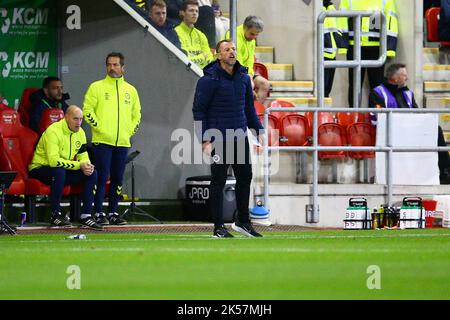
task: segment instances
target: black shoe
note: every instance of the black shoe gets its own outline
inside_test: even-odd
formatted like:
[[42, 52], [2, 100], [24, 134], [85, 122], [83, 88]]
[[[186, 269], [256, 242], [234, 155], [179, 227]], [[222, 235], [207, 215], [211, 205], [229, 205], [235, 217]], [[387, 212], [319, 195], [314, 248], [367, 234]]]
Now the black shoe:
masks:
[[85, 226], [95, 230], [103, 230], [103, 225], [102, 227], [99, 223], [98, 225], [95, 220], [90, 217], [84, 219], [80, 219], [80, 223]]
[[123, 225], [127, 224], [127, 221], [126, 221], [120, 217], [117, 213], [113, 213], [115, 214], [109, 216], [108, 219], [110, 224], [113, 225]]
[[255, 231], [251, 224], [250, 223], [246, 224], [233, 223], [232, 225], [232, 229], [248, 237], [262, 237], [262, 235]]
[[55, 226], [71, 226], [71, 224], [68, 218], [67, 217], [62, 215], [61, 212], [53, 212], [50, 218], [50, 223]]
[[213, 237], [220, 238], [231, 238], [235, 237], [227, 230], [227, 228], [223, 225], [220, 226], [215, 228], [213, 233]]
[[106, 214], [102, 212], [103, 213], [95, 214], [95, 220], [97, 224], [102, 225], [108, 225], [110, 224], [108, 218], [107, 220]]
[[442, 185], [446, 184], [450, 184], [450, 173], [448, 169], [443, 169], [439, 177], [440, 179], [440, 184]]

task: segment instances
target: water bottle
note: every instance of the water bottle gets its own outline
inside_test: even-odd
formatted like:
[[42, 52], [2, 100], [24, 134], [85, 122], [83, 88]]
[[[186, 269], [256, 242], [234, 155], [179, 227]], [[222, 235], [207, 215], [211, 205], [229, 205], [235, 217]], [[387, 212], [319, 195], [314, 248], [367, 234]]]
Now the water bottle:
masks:
[[27, 214], [26, 212], [21, 212], [21, 221], [20, 226], [22, 226], [20, 227], [25, 226], [26, 222]]
[[77, 239], [81, 240], [86, 239], [86, 235], [82, 234], [78, 234], [76, 235], [72, 235], [66, 238], [69, 239]]

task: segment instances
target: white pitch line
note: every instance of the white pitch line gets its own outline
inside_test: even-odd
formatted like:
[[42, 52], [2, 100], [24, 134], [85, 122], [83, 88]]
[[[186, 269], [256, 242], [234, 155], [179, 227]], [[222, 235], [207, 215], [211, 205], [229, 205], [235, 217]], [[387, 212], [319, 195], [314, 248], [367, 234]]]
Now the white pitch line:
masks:
[[[272, 240], [284, 240], [307, 239], [343, 239], [362, 238], [360, 239], [368, 238], [372, 239], [381, 238], [413, 238], [436, 237], [446, 237], [450, 236], [450, 233], [435, 233], [413, 234], [398, 234], [390, 233], [382, 234], [380, 229], [380, 234], [374, 235], [270, 235], [266, 235], [262, 238], [258, 238], [257, 241]], [[117, 239], [89, 239], [89, 233], [86, 240], [74, 240], [72, 241], [95, 242], [119, 242], [164, 241], [204, 241], [210, 239], [218, 241], [222, 241], [222, 239], [216, 239], [209, 235], [185, 235], [183, 238], [181, 234], [179, 238], [139, 238]], [[67, 239], [53, 239], [38, 240], [32, 239], [34, 240], [20, 240], [19, 243], [42, 243], [63, 242], [67, 242]], [[227, 239], [224, 241], [248, 239], [248, 238], [241, 236], [231, 239]]]
[[[365, 253], [405, 253], [405, 249], [388, 249], [376, 248], [372, 249], [360, 248], [320, 248], [247, 248], [243, 247], [231, 248], [213, 248], [209, 247], [197, 248], [145, 248], [123, 247], [91, 248], [78, 247], [76, 248], [47, 248], [43, 250], [39, 250], [38, 248], [28, 248], [16, 250], [19, 252], [32, 252], [36, 253], [40, 251], [45, 252], [129, 252], [140, 252], [149, 254], [160, 253]], [[446, 253], [441, 249], [428, 248], [425, 250], [407, 250], [408, 253], [417, 253], [419, 254], [435, 252]]]

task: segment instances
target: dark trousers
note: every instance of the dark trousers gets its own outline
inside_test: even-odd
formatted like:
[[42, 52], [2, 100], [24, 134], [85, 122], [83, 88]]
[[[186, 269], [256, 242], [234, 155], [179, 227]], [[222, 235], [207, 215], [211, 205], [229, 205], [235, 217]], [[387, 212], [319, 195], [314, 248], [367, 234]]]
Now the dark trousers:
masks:
[[[245, 139], [223, 143], [223, 146], [215, 146], [212, 154], [214, 160], [220, 158], [218, 161], [211, 164], [210, 209], [212, 213], [215, 227], [223, 225], [223, 190], [226, 182], [228, 169], [231, 164], [236, 180], [236, 201], [238, 213], [237, 222], [244, 224], [249, 223], [249, 206], [250, 188], [252, 177], [252, 171], [248, 141], [246, 137]], [[233, 149], [234, 156], [230, 154]]]
[[[367, 70], [368, 77], [370, 89], [371, 90], [383, 82], [384, 78], [384, 65], [378, 68], [361, 68], [361, 89], [364, 82], [366, 71]], [[377, 60], [379, 57], [379, 47], [361, 47], [361, 60]], [[349, 82], [348, 97], [349, 107], [354, 107], [353, 96], [353, 69], [349, 68]], [[353, 46], [350, 46], [347, 53], [347, 60], [353, 60]]]
[[29, 177], [37, 179], [50, 186], [51, 190], [50, 196], [52, 212], [61, 212], [60, 202], [62, 198], [64, 185], [75, 185], [80, 183], [84, 184], [82, 195], [82, 214], [91, 214], [93, 199], [94, 201], [94, 188], [97, 181], [97, 171], [95, 170], [90, 176], [86, 176], [81, 170], [67, 170], [63, 168], [53, 168], [48, 166], [44, 166], [39, 168], [34, 169], [29, 172]]
[[[324, 71], [324, 96], [328, 98], [332, 89], [334, 78], [335, 72], [335, 68], [325, 68]], [[333, 61], [337, 59], [331, 59], [325, 58], [326, 61]]]
[[216, 37], [215, 17], [214, 12], [211, 6], [200, 6], [199, 9], [199, 13], [198, 20], [195, 26], [197, 28], [205, 34], [208, 40], [209, 48], [215, 48], [216, 46], [215, 35]]
[[[450, 159], [449, 154], [446, 150], [442, 152], [438, 152], [438, 163], [439, 169], [441, 173], [445, 170], [450, 170]], [[445, 147], [447, 146], [445, 140], [441, 126], [439, 126], [438, 129], [438, 146], [441, 147]]]
[[95, 195], [94, 206], [95, 204], [95, 212], [98, 213], [102, 212], [102, 207], [106, 189], [106, 182], [110, 176], [109, 205], [109, 213], [113, 213], [117, 211], [119, 198], [122, 192], [122, 185], [128, 151], [129, 147], [116, 147], [104, 144], [93, 144], [92, 150], [93, 152], [93, 162], [97, 170], [98, 174], [97, 191]]

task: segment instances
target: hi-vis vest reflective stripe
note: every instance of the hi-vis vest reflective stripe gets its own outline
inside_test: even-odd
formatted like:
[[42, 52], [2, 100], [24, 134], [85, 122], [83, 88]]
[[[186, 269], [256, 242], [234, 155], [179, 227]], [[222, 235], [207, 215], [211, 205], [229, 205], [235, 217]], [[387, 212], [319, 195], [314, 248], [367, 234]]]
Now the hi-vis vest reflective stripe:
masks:
[[[380, 97], [383, 97], [384, 101], [385, 108], [398, 108], [398, 104], [394, 95], [382, 84], [373, 89]], [[405, 99], [409, 108], [413, 108], [413, 92], [410, 90], [404, 90], [403, 95]], [[377, 126], [377, 115], [373, 113], [370, 113], [371, 122], [373, 126]]]
[[[396, 11], [394, 0], [342, 0], [340, 6], [340, 10], [371, 11], [382, 11], [386, 17], [387, 39], [387, 53], [388, 57], [395, 57], [395, 53], [397, 45], [398, 27], [398, 17]], [[381, 20], [379, 16], [374, 16], [370, 17], [363, 17], [361, 23], [361, 46], [380, 46], [380, 34]], [[354, 44], [353, 38], [354, 34], [353, 29], [353, 19], [349, 18], [340, 18], [338, 21], [338, 26], [342, 31], [344, 42], [348, 45], [344, 46], [347, 47]], [[339, 53], [346, 53], [347, 49], [339, 49]]]
[[[337, 56], [338, 47], [342, 47], [342, 34], [338, 28], [337, 21], [336, 17], [327, 17], [324, 21], [324, 57], [329, 59], [333, 59]], [[334, 5], [330, 5], [327, 7], [323, 7], [323, 11], [335, 11]]]

